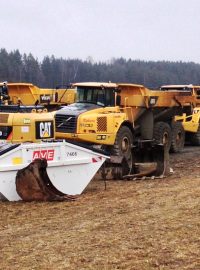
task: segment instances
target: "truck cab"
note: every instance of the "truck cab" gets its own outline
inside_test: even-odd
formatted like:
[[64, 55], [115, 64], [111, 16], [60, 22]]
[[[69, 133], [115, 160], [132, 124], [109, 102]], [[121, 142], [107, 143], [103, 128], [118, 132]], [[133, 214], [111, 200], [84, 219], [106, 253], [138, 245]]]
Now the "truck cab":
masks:
[[56, 131], [56, 138], [62, 138], [99, 144], [114, 144], [116, 131], [122, 121], [124, 121], [126, 117], [125, 113], [121, 113], [120, 109], [118, 105], [120, 105], [120, 98], [118, 94], [119, 89], [115, 83], [75, 83], [74, 86], [76, 90], [76, 102], [70, 105], [66, 106], [59, 110], [55, 113]]

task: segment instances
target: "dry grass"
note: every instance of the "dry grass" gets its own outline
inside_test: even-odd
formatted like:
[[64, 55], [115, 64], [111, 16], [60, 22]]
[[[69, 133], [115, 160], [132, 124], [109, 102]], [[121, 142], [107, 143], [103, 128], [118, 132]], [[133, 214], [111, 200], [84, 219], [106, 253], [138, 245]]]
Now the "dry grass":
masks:
[[[148, 270], [155, 269], [181, 269], [200, 270], [200, 175], [199, 158], [197, 154], [200, 150], [180, 155], [173, 155], [172, 160], [175, 175], [162, 180], [130, 181], [108, 181], [106, 190], [104, 190], [104, 181], [92, 181], [84, 193], [76, 202], [44, 203], [0, 203], [1, 216], [0, 221], [0, 269], [77, 269], [97, 269], [101, 270], [124, 269]], [[177, 165], [173, 164], [176, 159]]]

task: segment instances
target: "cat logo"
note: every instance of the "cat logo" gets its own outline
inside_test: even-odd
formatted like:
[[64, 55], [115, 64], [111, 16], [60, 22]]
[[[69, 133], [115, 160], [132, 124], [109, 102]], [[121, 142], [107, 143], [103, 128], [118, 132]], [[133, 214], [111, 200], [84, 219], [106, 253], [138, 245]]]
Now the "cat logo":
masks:
[[40, 125], [40, 137], [42, 138], [46, 138], [51, 137], [51, 123], [49, 122], [41, 122]]
[[42, 139], [53, 138], [54, 136], [53, 125], [53, 121], [48, 121], [46, 122], [36, 122], [36, 138], [38, 139]]

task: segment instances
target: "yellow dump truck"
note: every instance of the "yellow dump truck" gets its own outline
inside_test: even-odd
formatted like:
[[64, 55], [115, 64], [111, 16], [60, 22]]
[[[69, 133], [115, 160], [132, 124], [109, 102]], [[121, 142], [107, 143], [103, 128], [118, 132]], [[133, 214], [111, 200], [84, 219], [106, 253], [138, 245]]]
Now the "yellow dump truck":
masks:
[[176, 116], [174, 121], [181, 122], [183, 127], [186, 134], [186, 141], [190, 142], [191, 144], [196, 146], [200, 146], [200, 107], [195, 107], [191, 115], [186, 115], [185, 113], [181, 116]]
[[[200, 107], [191, 106], [191, 113], [183, 113], [183, 115], [179, 116], [175, 116], [175, 121], [181, 123], [183, 127], [185, 133], [186, 141], [193, 145], [199, 146], [200, 144], [200, 129], [199, 125], [200, 121]], [[163, 91], [185, 91], [189, 92], [193, 95], [195, 95], [197, 99], [200, 99], [200, 86], [191, 84], [187, 85], [165, 85], [160, 88]]]
[[193, 107], [200, 105], [200, 100], [196, 91], [176, 90], [160, 91], [162, 90], [150, 90], [142, 85], [131, 84], [99, 83], [76, 83], [74, 86], [77, 92], [77, 102], [55, 112], [56, 130], [56, 137], [93, 144], [100, 145], [110, 153], [116, 156], [124, 156], [129, 164], [130, 170], [135, 158], [131, 149], [144, 142], [152, 141], [165, 144], [167, 148], [173, 152], [177, 152], [183, 148], [185, 139], [184, 134], [184, 130], [181, 123], [174, 121], [174, 116], [183, 114], [190, 115]]
[[18, 104], [26, 106], [28, 105], [32, 105], [39, 104], [44, 106], [50, 110], [58, 109], [61, 105], [67, 105], [73, 103], [75, 100], [75, 90], [71, 88], [67, 88], [65, 89], [61, 88], [54, 89], [40, 88], [32, 84], [28, 83], [7, 83], [7, 91], [6, 95], [5, 92], [3, 88], [5, 87], [5, 83], [1, 83], [0, 86], [0, 92], [1, 100], [3, 100], [7, 101], [3, 103], [10, 104], [14, 104], [14, 105]]

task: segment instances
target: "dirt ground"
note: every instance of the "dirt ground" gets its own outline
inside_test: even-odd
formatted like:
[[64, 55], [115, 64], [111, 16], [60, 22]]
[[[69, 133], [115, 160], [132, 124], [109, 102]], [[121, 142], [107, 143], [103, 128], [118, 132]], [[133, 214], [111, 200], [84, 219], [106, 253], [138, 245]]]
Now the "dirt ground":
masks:
[[104, 182], [99, 180], [92, 181], [83, 194], [76, 202], [26, 203], [20, 202], [15, 203], [7, 202], [0, 202], [0, 269], [71, 269], [90, 269], [94, 270], [131, 269], [135, 270], [168, 269], [182, 270], [187, 269], [200, 270], [200, 148], [186, 147], [181, 154], [170, 155], [171, 165], [174, 171], [173, 175], [163, 179], [128, 181], [107, 181], [106, 191]]

